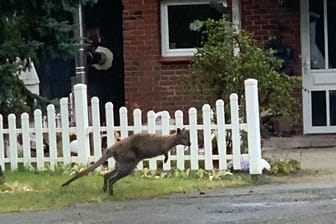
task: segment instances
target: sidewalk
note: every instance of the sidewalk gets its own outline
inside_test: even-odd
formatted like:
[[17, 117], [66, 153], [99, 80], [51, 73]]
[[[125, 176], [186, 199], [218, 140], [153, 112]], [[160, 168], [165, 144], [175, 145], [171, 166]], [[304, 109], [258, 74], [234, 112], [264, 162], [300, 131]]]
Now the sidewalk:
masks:
[[301, 135], [303, 136], [283, 137], [272, 137], [264, 141], [263, 146], [263, 157], [274, 159], [285, 159], [283, 160], [294, 159], [300, 161], [302, 169], [317, 170], [336, 170], [336, 135]]

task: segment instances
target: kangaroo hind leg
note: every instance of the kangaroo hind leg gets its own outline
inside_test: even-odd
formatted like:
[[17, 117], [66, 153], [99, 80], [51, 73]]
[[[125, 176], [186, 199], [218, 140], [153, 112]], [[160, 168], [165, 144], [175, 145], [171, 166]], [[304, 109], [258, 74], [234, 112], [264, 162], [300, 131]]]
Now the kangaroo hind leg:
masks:
[[106, 180], [104, 180], [106, 188], [106, 191], [109, 191], [112, 196], [113, 192], [113, 184], [117, 181], [126, 176], [132, 173], [136, 166], [136, 163], [132, 162], [128, 162], [126, 163], [121, 163], [116, 166], [116, 169], [110, 173], [109, 172], [106, 176]]
[[103, 191], [106, 192], [109, 190], [108, 182], [108, 178], [109, 179], [114, 176], [116, 175], [118, 169], [117, 164], [116, 165], [115, 169], [110, 172], [106, 173], [104, 176], [104, 178]]

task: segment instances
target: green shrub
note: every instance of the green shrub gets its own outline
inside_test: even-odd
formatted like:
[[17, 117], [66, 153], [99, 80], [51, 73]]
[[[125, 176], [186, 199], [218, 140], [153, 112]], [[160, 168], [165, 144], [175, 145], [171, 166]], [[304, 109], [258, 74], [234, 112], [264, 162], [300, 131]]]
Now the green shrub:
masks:
[[251, 34], [242, 30], [238, 31], [235, 25], [224, 19], [216, 21], [212, 20], [208, 20], [204, 22], [203, 26], [197, 26], [198, 32], [201, 32], [203, 39], [201, 48], [198, 48], [190, 67], [190, 72], [182, 76], [180, 80], [184, 90], [190, 91], [193, 94], [199, 95], [203, 97], [204, 101], [213, 103], [218, 98], [224, 99], [227, 106], [229, 103], [229, 97], [231, 93], [237, 93], [241, 102], [240, 105], [244, 108], [244, 80], [251, 78], [258, 80], [260, 108], [260, 110], [274, 116], [282, 115], [287, 116], [291, 114], [294, 103], [293, 90], [301, 85], [299, 77], [291, 77], [278, 71], [282, 64], [282, 60], [276, 58], [271, 50], [265, 50], [253, 39]]
[[290, 159], [292, 160], [275, 160], [277, 161], [268, 160], [271, 166], [271, 169], [270, 174], [273, 175], [288, 175], [297, 173], [300, 170], [301, 166], [300, 162], [297, 160]]

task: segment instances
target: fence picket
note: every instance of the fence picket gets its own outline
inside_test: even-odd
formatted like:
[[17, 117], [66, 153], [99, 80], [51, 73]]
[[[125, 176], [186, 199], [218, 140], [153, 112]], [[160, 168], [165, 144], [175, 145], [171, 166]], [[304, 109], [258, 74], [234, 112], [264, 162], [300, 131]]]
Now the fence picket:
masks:
[[97, 161], [102, 155], [102, 141], [100, 127], [100, 116], [96, 116], [99, 115], [100, 115], [99, 102], [99, 101], [98, 97], [92, 97], [91, 100], [92, 119], [92, 123], [93, 141], [93, 157], [94, 161]]
[[203, 129], [204, 143], [204, 147], [205, 165], [205, 169], [207, 170], [211, 170], [213, 169], [212, 150], [212, 146], [211, 119], [211, 109], [210, 105], [206, 104], [202, 106], [203, 124]]
[[[106, 125], [107, 131], [106, 129], [107, 139], [107, 143], [108, 147], [112, 146], [115, 142], [114, 133], [114, 121], [113, 104], [110, 102], [109, 102], [105, 104], [106, 120]], [[108, 160], [108, 165], [109, 169], [111, 169], [115, 167], [115, 160], [113, 157]]]
[[237, 94], [231, 94], [230, 97], [230, 108], [231, 116], [232, 136], [232, 143], [233, 163], [233, 170], [237, 170], [241, 169], [241, 153], [240, 148], [241, 140], [240, 136], [239, 119], [238, 99], [238, 98]]
[[190, 165], [191, 170], [197, 170], [199, 169], [199, 165], [198, 152], [199, 154], [198, 139], [197, 120], [197, 112], [196, 108], [192, 107], [193, 108], [190, 108], [188, 112], [189, 116], [189, 128], [191, 145], [190, 148]]
[[30, 138], [29, 121], [29, 117], [28, 113], [24, 113], [22, 114], [21, 115], [22, 136], [22, 143], [23, 153], [24, 167], [29, 168], [31, 165], [31, 157], [30, 142], [31, 142]]
[[47, 110], [48, 126], [48, 130], [49, 148], [50, 165], [50, 169], [53, 170], [54, 170], [57, 163], [57, 151], [56, 132], [56, 125], [55, 106], [52, 104], [51, 104], [47, 106]]
[[71, 161], [70, 146], [70, 142], [69, 133], [70, 135], [69, 126], [69, 121], [68, 102], [68, 98], [64, 98], [61, 98], [60, 102], [61, 122], [61, 130], [62, 142], [62, 146], [63, 160], [64, 164], [69, 164]]
[[34, 119], [36, 143], [36, 165], [38, 170], [42, 170], [44, 167], [44, 154], [43, 139], [42, 120], [42, 114], [41, 110], [38, 109], [34, 111]]
[[[133, 114], [134, 130], [134, 134], [141, 133], [142, 131], [142, 114], [141, 110], [137, 108], [138, 109], [133, 110]], [[137, 165], [137, 169], [140, 170], [144, 169], [143, 168], [143, 161], [140, 161]]]
[[[164, 111], [162, 114], [161, 121], [161, 125], [162, 135], [169, 135], [170, 131], [170, 127], [169, 120], [170, 117], [168, 111]], [[168, 159], [166, 163], [164, 161], [164, 157], [163, 160], [163, 170], [169, 170], [171, 169], [171, 165], [170, 152], [168, 152]]]
[[225, 121], [224, 102], [223, 100], [217, 100], [216, 103], [216, 111], [217, 131], [217, 144], [219, 159], [219, 169], [222, 170], [223, 170], [227, 169], [227, 155], [226, 150], [227, 152], [226, 143], [226, 134]]
[[[148, 133], [153, 134], [157, 133], [156, 132], [155, 119], [155, 112], [151, 110], [147, 114], [148, 129]], [[149, 159], [149, 169], [152, 170], [156, 170], [157, 168], [157, 160], [156, 158], [153, 158]]]
[[120, 119], [120, 136], [122, 139], [127, 137], [128, 135], [128, 112], [126, 107], [122, 107], [119, 109]]
[[[176, 147], [177, 165], [177, 169], [182, 170], [184, 170], [185, 165], [184, 162], [184, 146], [180, 145], [177, 145]], [[177, 110], [176, 112], [175, 110], [175, 116], [176, 128], [180, 128], [180, 129], [184, 128], [183, 119], [183, 112], [181, 110]]]
[[18, 153], [17, 149], [16, 124], [16, 117], [14, 114], [10, 114], [8, 115], [9, 131], [9, 149], [10, 166], [11, 170], [17, 170], [18, 168]]

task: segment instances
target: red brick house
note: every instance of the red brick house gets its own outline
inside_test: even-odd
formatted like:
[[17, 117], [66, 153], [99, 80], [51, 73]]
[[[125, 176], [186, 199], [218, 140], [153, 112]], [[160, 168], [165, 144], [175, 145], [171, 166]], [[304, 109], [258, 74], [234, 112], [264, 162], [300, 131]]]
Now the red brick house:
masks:
[[[198, 100], [182, 94], [178, 87], [176, 80], [179, 75], [187, 71], [189, 63], [195, 49], [194, 42], [190, 41], [184, 22], [191, 18], [218, 17], [219, 11], [213, 10], [213, 1], [204, 0], [98, 0], [98, 7], [87, 9], [88, 14], [96, 10], [93, 15], [87, 17], [87, 21], [94, 20], [105, 14], [110, 15], [98, 22], [105, 27], [105, 32], [112, 36], [111, 41], [115, 43], [115, 49], [112, 49], [117, 57], [120, 56], [120, 72], [124, 78], [119, 80], [123, 88], [119, 88], [119, 92], [124, 91], [121, 95], [124, 104], [130, 109], [137, 107], [147, 110], [152, 109], [156, 111], [165, 110], [172, 112], [177, 109], [187, 109], [191, 106], [197, 105]], [[302, 118], [298, 125], [293, 126], [297, 133], [319, 133], [336, 132], [336, 22], [336, 2], [329, 0], [217, 0], [221, 7], [225, 6], [233, 21], [238, 24], [241, 28], [251, 32], [257, 40], [263, 43], [268, 40], [270, 36], [280, 34], [285, 45], [292, 50], [292, 56], [288, 63], [291, 75], [302, 76], [304, 91], [300, 90], [293, 94], [301, 99], [302, 104], [295, 108]]]

